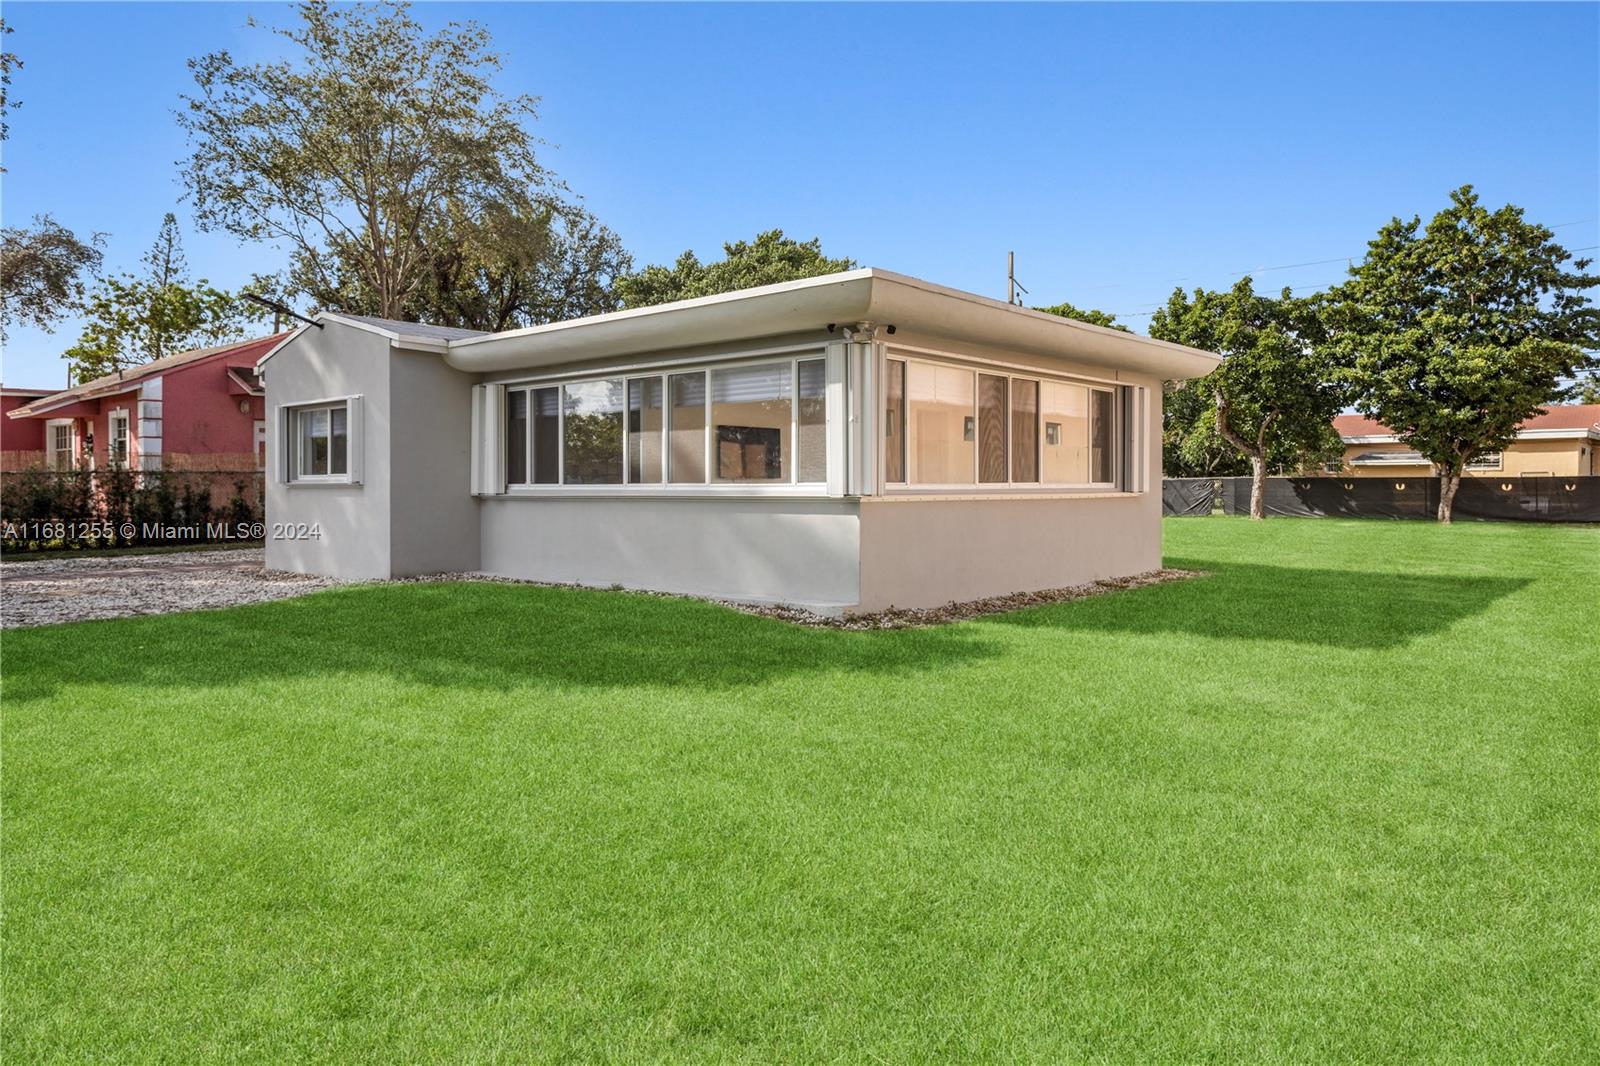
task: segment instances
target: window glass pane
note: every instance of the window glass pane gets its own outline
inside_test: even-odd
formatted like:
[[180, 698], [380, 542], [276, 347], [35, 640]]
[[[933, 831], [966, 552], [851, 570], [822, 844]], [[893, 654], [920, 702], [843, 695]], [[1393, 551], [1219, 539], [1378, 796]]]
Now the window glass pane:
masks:
[[630, 483], [656, 484], [662, 481], [662, 442], [663, 412], [662, 379], [658, 377], [631, 379], [628, 383], [628, 458]]
[[713, 441], [717, 481], [786, 480], [788, 475], [784, 464], [791, 430], [791, 365], [786, 362], [715, 370], [711, 373]]
[[910, 470], [910, 482], [918, 484], [973, 484], [976, 449], [973, 371], [913, 362], [907, 364], [907, 393]]
[[827, 478], [826, 427], [826, 369], [824, 360], [803, 360], [798, 363], [797, 452], [797, 481], [807, 483], [825, 482]]
[[331, 410], [330, 415], [331, 434], [329, 470], [331, 474], [342, 475], [348, 472], [347, 462], [348, 446], [347, 417], [347, 408], [342, 406]]
[[328, 471], [328, 411], [323, 409], [300, 412], [300, 421], [302, 428], [302, 473], [309, 475], [325, 475]]
[[524, 391], [507, 391], [506, 478], [508, 485], [527, 484], [528, 463], [528, 394]]
[[980, 374], [978, 380], [979, 481], [985, 483], [1005, 482], [1008, 476], [1006, 442], [1007, 379], [1001, 376]]
[[538, 484], [555, 484], [559, 482], [560, 428], [558, 387], [551, 386], [532, 390], [530, 402], [532, 425], [533, 465], [533, 483]]
[[564, 484], [622, 484], [623, 440], [622, 379], [610, 379], [563, 386], [564, 406]]
[[1089, 445], [1088, 389], [1084, 386], [1045, 382], [1042, 389], [1042, 420], [1044, 424], [1043, 479], [1047, 483], [1068, 484], [1083, 484], [1089, 482]]
[[1113, 464], [1114, 455], [1113, 438], [1114, 419], [1113, 412], [1113, 395], [1110, 391], [1092, 390], [1093, 413], [1092, 462], [1092, 480], [1101, 483], [1108, 483], [1114, 481]]
[[898, 360], [888, 360], [885, 387], [884, 441], [885, 453], [885, 480], [890, 483], [901, 483], [906, 480], [905, 467], [905, 399], [906, 363]]
[[128, 451], [128, 420], [126, 416], [115, 415], [110, 418], [110, 460], [116, 464], [126, 463]]
[[1027, 379], [1013, 379], [1011, 385], [1011, 481], [1021, 483], [1038, 482], [1039, 382]]
[[705, 376], [704, 371], [670, 376], [671, 407], [670, 418], [670, 480], [674, 483], [705, 483], [706, 420], [705, 413]]

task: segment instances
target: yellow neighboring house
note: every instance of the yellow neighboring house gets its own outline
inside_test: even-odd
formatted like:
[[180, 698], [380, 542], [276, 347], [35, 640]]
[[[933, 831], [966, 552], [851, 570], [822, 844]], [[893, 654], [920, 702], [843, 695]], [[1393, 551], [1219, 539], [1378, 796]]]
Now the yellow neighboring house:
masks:
[[[1482, 455], [1466, 467], [1465, 474], [1486, 477], [1600, 475], [1600, 404], [1552, 406], [1544, 409], [1521, 426], [1514, 442], [1503, 451]], [[1398, 438], [1386, 425], [1361, 415], [1339, 415], [1332, 421], [1345, 446], [1343, 465], [1337, 472], [1357, 476], [1429, 476], [1435, 473], [1434, 466]]]

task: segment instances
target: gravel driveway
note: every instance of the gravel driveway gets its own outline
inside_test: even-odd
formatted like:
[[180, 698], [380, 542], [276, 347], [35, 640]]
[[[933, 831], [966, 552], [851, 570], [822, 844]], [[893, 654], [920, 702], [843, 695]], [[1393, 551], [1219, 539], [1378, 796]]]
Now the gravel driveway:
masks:
[[262, 549], [254, 548], [0, 563], [0, 627], [15, 628], [73, 621], [114, 618], [233, 606], [287, 598], [343, 584], [336, 579], [264, 570]]

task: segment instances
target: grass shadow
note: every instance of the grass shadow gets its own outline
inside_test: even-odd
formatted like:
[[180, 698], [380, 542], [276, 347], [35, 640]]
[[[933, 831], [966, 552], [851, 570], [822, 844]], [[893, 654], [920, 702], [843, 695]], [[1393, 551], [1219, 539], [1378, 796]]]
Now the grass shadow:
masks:
[[1100, 597], [996, 618], [1005, 624], [1147, 634], [1180, 633], [1238, 641], [1281, 641], [1348, 649], [1382, 649], [1441, 631], [1529, 585], [1532, 579], [1499, 576], [1425, 575], [1243, 564], [1217, 565], [1213, 560], [1169, 559], [1168, 566], [1209, 571], [1208, 576], [1142, 589], [1136, 595]]
[[758, 684], [783, 675], [843, 670], [888, 673], [925, 670], [994, 656], [981, 632], [966, 626], [876, 633], [812, 629], [743, 614], [699, 600], [593, 590], [485, 583], [442, 583], [355, 587], [249, 607], [7, 631], [4, 693], [8, 700], [44, 699], [64, 683], [163, 686], [208, 686], [349, 672], [381, 673], [436, 686], [507, 690], [539, 683], [600, 687], [655, 685], [679, 688], [718, 689]]

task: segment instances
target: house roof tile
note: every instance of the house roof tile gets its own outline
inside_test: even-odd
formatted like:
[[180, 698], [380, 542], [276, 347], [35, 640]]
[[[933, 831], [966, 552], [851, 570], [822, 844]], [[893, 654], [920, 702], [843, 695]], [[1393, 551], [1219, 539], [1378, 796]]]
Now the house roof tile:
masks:
[[35, 416], [67, 403], [123, 391], [143, 379], [210, 358], [224, 355], [236, 358], [243, 364], [251, 363], [287, 334], [281, 334], [182, 352], [100, 377], [68, 389], [48, 394], [9, 413], [9, 417], [16, 418]]

